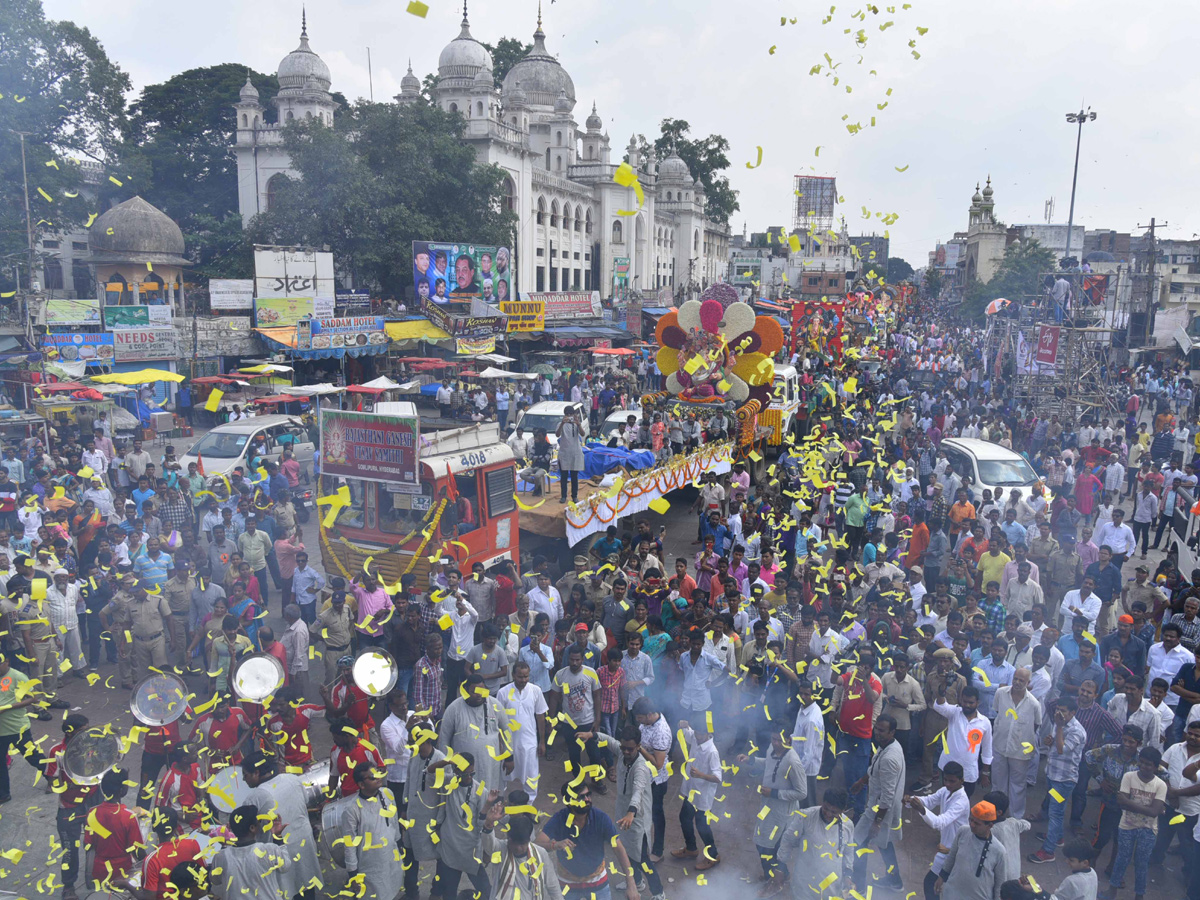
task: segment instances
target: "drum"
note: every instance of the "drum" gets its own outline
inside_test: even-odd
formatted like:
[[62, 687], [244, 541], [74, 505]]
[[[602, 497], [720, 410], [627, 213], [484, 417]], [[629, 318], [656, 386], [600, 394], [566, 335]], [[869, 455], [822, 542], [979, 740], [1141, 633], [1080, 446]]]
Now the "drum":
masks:
[[327, 803], [324, 807], [321, 814], [321, 835], [320, 840], [328, 856], [341, 868], [345, 868], [345, 842], [347, 835], [342, 823], [342, 815], [344, 810], [358, 799], [357, 794]]
[[122, 755], [117, 735], [111, 732], [108, 726], [94, 726], [72, 735], [62, 753], [62, 767], [70, 779], [81, 785], [98, 785], [105, 774], [116, 766]]
[[228, 814], [243, 804], [245, 798], [251, 789], [244, 781], [241, 768], [237, 766], [229, 766], [215, 772], [207, 783], [206, 790], [212, 806], [221, 812]]
[[386, 651], [376, 648], [362, 651], [354, 661], [352, 669], [353, 682], [362, 690], [372, 697], [384, 696], [390, 692], [398, 680], [399, 669], [393, 657]]
[[151, 726], [163, 726], [179, 719], [186, 712], [188, 703], [188, 692], [186, 684], [178, 675], [168, 674], [152, 674], [137, 684], [131, 693], [130, 708], [135, 718], [144, 724]]
[[270, 654], [258, 653], [244, 659], [238, 666], [232, 682], [233, 691], [239, 699], [260, 703], [272, 695], [283, 685], [285, 673], [282, 665], [276, 657]]
[[309, 809], [319, 808], [328, 798], [326, 791], [328, 786], [330, 771], [330, 761], [327, 760], [309, 765], [299, 777], [304, 787], [304, 793], [306, 805]]

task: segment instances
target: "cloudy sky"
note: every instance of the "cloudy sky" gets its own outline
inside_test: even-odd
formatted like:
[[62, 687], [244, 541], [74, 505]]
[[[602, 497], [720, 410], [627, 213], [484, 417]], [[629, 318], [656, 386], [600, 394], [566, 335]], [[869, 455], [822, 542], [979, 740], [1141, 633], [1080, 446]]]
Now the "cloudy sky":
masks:
[[[1174, 4], [1169, 23], [1112, 0], [920, 0], [877, 9], [812, 2], [681, 0], [548, 0], [544, 12], [547, 45], [574, 78], [580, 124], [596, 100], [618, 156], [634, 132], [654, 135], [663, 116], [684, 118], [696, 134], [721, 133], [732, 142], [730, 177], [742, 203], [732, 222], [735, 231], [790, 224], [793, 174], [836, 175], [850, 232], [890, 231], [892, 252], [919, 266], [935, 243], [966, 227], [966, 211], [977, 182], [991, 174], [999, 218], [1012, 224], [1044, 221], [1044, 201], [1054, 198], [1054, 222], [1067, 222], [1075, 133], [1063, 115], [1083, 103], [1097, 109], [1100, 118], [1085, 127], [1075, 221], [1129, 232], [1156, 215], [1169, 236], [1188, 238], [1199, 230], [1197, 144], [1192, 131], [1198, 92], [1192, 61], [1200, 4]], [[48, 15], [87, 25], [140, 88], [192, 67], [235, 61], [268, 72], [298, 43], [300, 0], [215, 0], [163, 3], [152, 0], [44, 0]], [[462, 7], [433, 0], [425, 20], [405, 13], [406, 0], [307, 0], [310, 43], [332, 69], [333, 87], [351, 97], [368, 95], [367, 46], [371, 46], [375, 98], [396, 94], [409, 57], [419, 77], [436, 70], [439, 51], [457, 34]], [[538, 0], [471, 0], [470, 17], [474, 36], [492, 42], [505, 35], [531, 39]], [[889, 229], [874, 213], [899, 215]]]

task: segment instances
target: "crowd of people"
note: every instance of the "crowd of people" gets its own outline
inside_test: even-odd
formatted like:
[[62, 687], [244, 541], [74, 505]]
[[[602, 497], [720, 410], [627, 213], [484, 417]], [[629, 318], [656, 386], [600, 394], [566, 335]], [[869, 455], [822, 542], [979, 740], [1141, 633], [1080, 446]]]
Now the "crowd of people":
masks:
[[[63, 896], [73, 900], [79, 879], [138, 896], [306, 898], [339, 888], [321, 848], [343, 859], [351, 896], [380, 900], [429, 895], [452, 900], [461, 887], [487, 899], [667, 896], [665, 864], [704, 885], [725, 847], [754, 834], [762, 896], [841, 897], [873, 888], [912, 892], [906, 876], [922, 869], [924, 897], [1109, 899], [1130, 884], [1140, 900], [1150, 881], [1200, 897], [1200, 571], [1179, 572], [1176, 550], [1150, 567], [1148, 545], [1175, 541], [1170, 518], [1194, 492], [1191, 389], [1184, 372], [1124, 372], [1124, 412], [1064, 421], [1007, 402], [1005, 373], [988, 373], [979, 330], [912, 314], [877, 348], [883, 368], [872, 378], [846, 360], [797, 355], [809, 414], [765, 478], [753, 484], [743, 464], [695, 491], [695, 546], [670, 554], [653, 518], [635, 518], [576, 548], [565, 573], [550, 556], [466, 572], [439, 554], [392, 585], [371, 564], [349, 578], [324, 573], [310, 562], [292, 495], [306, 475], [290, 456], [215, 480], [179, 465], [170, 446], [157, 464], [139, 441], [117, 449], [105, 424], [7, 448], [0, 463], [0, 565], [5, 623], [0, 671], [0, 744], [43, 772], [56, 793]], [[138, 774], [114, 768], [97, 786], [75, 783], [62, 764], [67, 740], [90, 725], [84, 711], [62, 716], [63, 741], [43, 751], [30, 722], [67, 707], [59, 681], [75, 677], [117, 688], [174, 668], [195, 693], [184, 718], [141, 735]], [[981, 437], [1021, 453], [1039, 480], [993, 497], [942, 444], [947, 437]], [[653, 371], [561, 385], [564, 396], [599, 414], [655, 387]], [[236, 699], [239, 666], [260, 653], [278, 658], [286, 681], [265, 706]], [[395, 688], [376, 699], [353, 676], [357, 653], [386, 648], [398, 669]], [[672, 424], [689, 416], [666, 408], [667, 420], [629, 423], [629, 439], [685, 449]], [[239, 772], [246, 789], [223, 815], [209, 785], [227, 767]], [[904, 829], [929, 829], [936, 852], [913, 862]], [[1070, 870], [1050, 892], [1033, 867], [1062, 858]], [[134, 808], [148, 809], [158, 846], [145, 840]], [[0, 803], [10, 799], [8, 766], [0, 766]], [[1183, 864], [1164, 867], [1176, 842]], [[720, 431], [708, 418], [698, 441]], [[308, 812], [326, 808], [316, 832]]]

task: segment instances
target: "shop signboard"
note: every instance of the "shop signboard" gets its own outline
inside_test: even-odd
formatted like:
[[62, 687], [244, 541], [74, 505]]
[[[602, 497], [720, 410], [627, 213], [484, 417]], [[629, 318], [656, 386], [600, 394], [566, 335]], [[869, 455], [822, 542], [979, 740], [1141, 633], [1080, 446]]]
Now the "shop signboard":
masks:
[[422, 300], [420, 311], [434, 325], [452, 336], [481, 336], [503, 334], [506, 330], [506, 316], [460, 316], [452, 314], [445, 308], [427, 298]]
[[321, 408], [321, 472], [323, 476], [341, 477], [389, 483], [395, 492], [420, 493], [418, 453], [419, 441], [419, 417], [413, 416], [379, 415], [368, 413]]
[[114, 359], [114, 334], [107, 332], [100, 333], [53, 333], [45, 335], [43, 345], [49, 351], [57, 353], [59, 359], [65, 362], [85, 361], [90, 364], [103, 365], [111, 365]]
[[105, 329], [114, 330], [128, 328], [161, 328], [170, 327], [172, 323], [171, 306], [163, 304], [161, 305], [107, 306], [103, 307], [103, 321]]
[[99, 298], [93, 298], [72, 299], [50, 299], [46, 301], [44, 321], [47, 326], [79, 325], [97, 325], [101, 323]]
[[535, 292], [521, 295], [523, 300], [539, 301], [544, 304], [544, 317], [546, 321], [573, 320], [584, 318], [599, 318], [601, 314], [601, 304], [599, 290], [589, 292]]
[[[540, 332], [544, 330], [545, 308], [545, 301], [528, 299], [523, 299], [519, 301], [512, 301], [501, 304], [501, 309], [507, 317], [506, 332]], [[526, 294], [521, 296], [527, 298], [533, 295]]]
[[113, 332], [115, 348], [115, 358], [117, 362], [127, 362], [178, 359], [180, 355], [176, 339], [176, 331], [172, 328], [156, 328], [152, 329], [122, 329]]
[[314, 306], [314, 316], [333, 316], [335, 299], [333, 253], [290, 249], [255, 249], [255, 293], [258, 298], [307, 298]]
[[[311, 333], [309, 349], [352, 349], [357, 347], [376, 346], [386, 344], [387, 338], [384, 328], [385, 322], [382, 317], [361, 317], [323, 318], [311, 320], [309, 326]], [[301, 335], [298, 331], [298, 348]]]
[[349, 290], [337, 292], [335, 298], [337, 307], [347, 311], [354, 310], [369, 310], [371, 306], [371, 298], [368, 290]]
[[211, 310], [251, 310], [253, 306], [254, 286], [254, 279], [212, 279], [209, 283], [209, 305]]
[[449, 302], [480, 298], [486, 301], [502, 302], [512, 298], [512, 254], [509, 248], [458, 243], [445, 243], [413, 241], [413, 250], [415, 295], [421, 304], [427, 297], [439, 305]]
[[305, 316], [312, 317], [316, 315], [314, 297], [259, 297], [255, 302], [255, 327], [262, 328], [294, 326]]

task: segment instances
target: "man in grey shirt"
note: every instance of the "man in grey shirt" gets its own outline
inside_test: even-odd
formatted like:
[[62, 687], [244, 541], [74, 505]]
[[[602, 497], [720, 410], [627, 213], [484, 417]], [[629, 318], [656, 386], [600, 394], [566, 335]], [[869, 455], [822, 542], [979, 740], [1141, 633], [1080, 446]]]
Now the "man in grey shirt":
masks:
[[208, 547], [208, 559], [212, 581], [223, 584], [228, 568], [231, 555], [239, 550], [232, 541], [227, 539], [224, 526], [218, 525], [212, 529], [213, 537], [212, 543]]
[[478, 613], [480, 623], [490, 623], [495, 616], [496, 601], [495, 596], [497, 581], [484, 575], [484, 565], [477, 561], [472, 567], [472, 576], [464, 582], [463, 586], [468, 600]]

